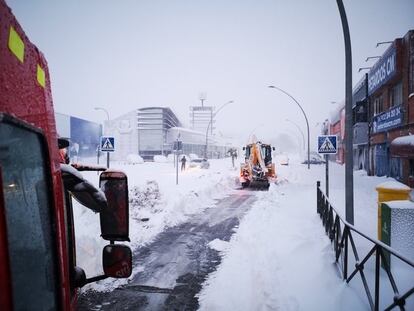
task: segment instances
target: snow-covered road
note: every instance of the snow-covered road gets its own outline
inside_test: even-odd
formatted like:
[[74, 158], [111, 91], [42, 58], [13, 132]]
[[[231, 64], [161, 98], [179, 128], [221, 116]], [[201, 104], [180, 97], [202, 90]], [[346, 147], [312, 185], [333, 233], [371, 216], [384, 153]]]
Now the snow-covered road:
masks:
[[207, 276], [220, 264], [221, 258], [218, 251], [209, 246], [210, 242], [221, 241], [229, 241], [243, 216], [250, 208], [255, 200], [255, 193], [247, 190], [234, 190], [230, 195], [219, 201], [213, 206], [192, 217], [185, 223], [167, 229], [157, 236], [153, 242], [134, 251], [134, 264], [137, 271], [127, 285], [120, 287], [113, 291], [104, 294], [97, 292], [88, 291], [81, 296], [78, 306], [80, 310], [166, 310], [193, 310], [198, 308], [198, 301], [196, 296]]
[[[235, 190], [238, 171], [231, 168], [230, 159], [213, 160], [210, 170], [188, 170], [180, 174], [180, 184], [176, 186], [172, 163], [146, 163], [134, 166], [118, 164], [119, 168], [128, 173], [132, 199], [131, 207], [131, 245], [134, 250], [134, 272], [129, 280], [109, 279], [86, 286], [86, 290], [92, 289], [97, 292], [84, 292], [81, 303], [84, 309], [113, 310], [121, 308], [157, 310], [167, 307], [180, 309], [187, 305], [191, 311], [199, 306], [201, 310], [366, 310], [370, 308], [359, 279], [349, 285], [343, 282], [336, 267], [331, 244], [325, 233], [316, 210], [316, 181], [320, 180], [324, 189], [324, 165], [312, 165], [310, 171], [293, 157], [289, 166], [277, 166], [278, 184], [272, 185], [268, 191]], [[368, 177], [363, 171], [355, 171], [354, 175], [355, 195], [355, 226], [376, 239], [377, 219], [377, 194], [374, 188], [379, 184], [390, 179], [383, 177]], [[100, 264], [99, 260], [91, 263], [91, 259], [100, 257], [99, 224], [81, 208], [74, 212], [82, 229], [77, 231], [79, 265], [87, 270], [88, 277], [95, 275]], [[330, 177], [330, 200], [340, 212], [344, 210], [344, 167], [331, 162]], [[409, 285], [411, 276], [407, 274], [401, 285]], [[367, 274], [372, 274], [372, 268], [367, 265]], [[141, 218], [150, 218], [146, 223]]]

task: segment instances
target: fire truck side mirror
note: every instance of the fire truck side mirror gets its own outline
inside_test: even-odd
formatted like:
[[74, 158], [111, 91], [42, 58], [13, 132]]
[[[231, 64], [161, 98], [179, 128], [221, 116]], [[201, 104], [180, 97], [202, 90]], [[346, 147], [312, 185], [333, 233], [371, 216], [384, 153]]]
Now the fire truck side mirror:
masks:
[[246, 147], [241, 148], [244, 150], [242, 151], [246, 150]]
[[105, 276], [109, 277], [118, 278], [127, 278], [131, 275], [132, 271], [132, 254], [131, 249], [127, 246], [120, 244], [112, 244], [104, 247], [103, 252], [103, 268]]
[[123, 172], [112, 170], [107, 170], [100, 174], [100, 188], [105, 193], [108, 208], [100, 212], [101, 235], [103, 239], [111, 241], [130, 241], [129, 236], [129, 213], [128, 190], [127, 177]]
[[275, 151], [275, 147], [272, 147], [272, 150]]

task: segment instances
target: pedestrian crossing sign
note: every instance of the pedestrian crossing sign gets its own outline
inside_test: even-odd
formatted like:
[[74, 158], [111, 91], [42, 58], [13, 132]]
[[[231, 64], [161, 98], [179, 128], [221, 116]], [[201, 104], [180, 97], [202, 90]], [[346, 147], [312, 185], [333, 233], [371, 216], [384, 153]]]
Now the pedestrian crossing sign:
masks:
[[321, 154], [336, 154], [337, 152], [337, 136], [335, 135], [322, 135], [318, 136], [318, 153]]
[[114, 137], [107, 136], [103, 136], [101, 137], [101, 141], [100, 148], [101, 146], [101, 151], [106, 152], [114, 152], [115, 150], [115, 142]]

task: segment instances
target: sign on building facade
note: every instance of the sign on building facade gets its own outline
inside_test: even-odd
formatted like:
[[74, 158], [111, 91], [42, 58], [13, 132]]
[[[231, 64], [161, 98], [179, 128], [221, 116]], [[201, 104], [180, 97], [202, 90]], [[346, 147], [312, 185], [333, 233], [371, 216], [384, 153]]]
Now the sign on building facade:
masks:
[[403, 115], [401, 109], [401, 105], [399, 106], [393, 107], [390, 109], [384, 112], [373, 117], [373, 133], [376, 133], [389, 130], [402, 124], [403, 119]]
[[370, 96], [373, 93], [386, 83], [392, 78], [394, 77], [397, 71], [397, 60], [396, 62], [397, 56], [396, 49], [393, 44], [389, 49], [374, 66], [369, 72], [368, 77], [368, 92]]

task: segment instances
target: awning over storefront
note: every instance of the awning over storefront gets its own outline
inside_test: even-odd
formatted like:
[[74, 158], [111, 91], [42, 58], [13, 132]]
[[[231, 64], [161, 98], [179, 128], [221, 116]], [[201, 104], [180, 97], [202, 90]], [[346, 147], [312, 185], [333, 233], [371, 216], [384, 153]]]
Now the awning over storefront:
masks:
[[398, 137], [391, 142], [390, 149], [391, 156], [397, 157], [414, 158], [414, 135], [410, 135], [406, 136]]

